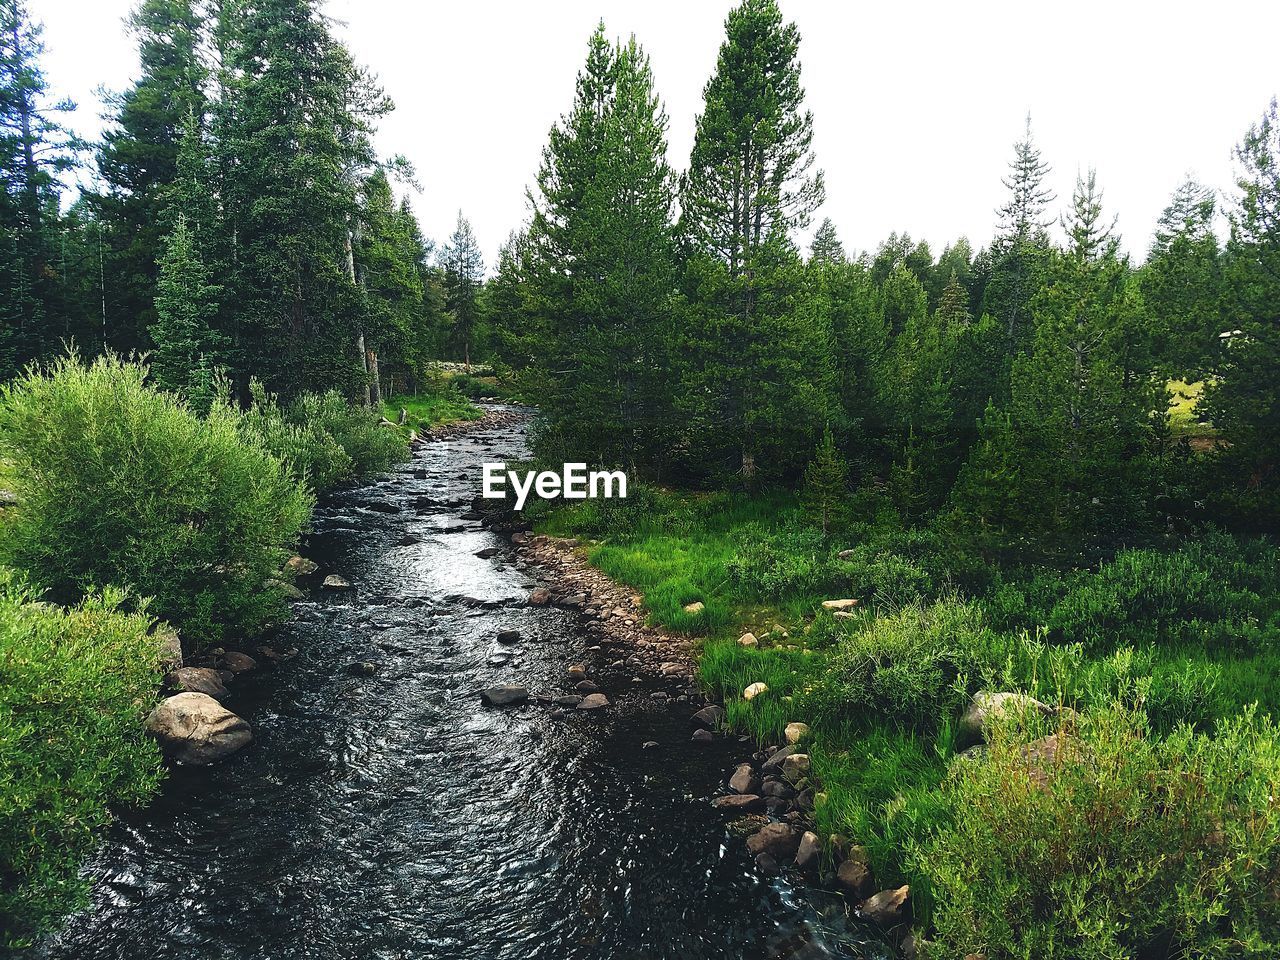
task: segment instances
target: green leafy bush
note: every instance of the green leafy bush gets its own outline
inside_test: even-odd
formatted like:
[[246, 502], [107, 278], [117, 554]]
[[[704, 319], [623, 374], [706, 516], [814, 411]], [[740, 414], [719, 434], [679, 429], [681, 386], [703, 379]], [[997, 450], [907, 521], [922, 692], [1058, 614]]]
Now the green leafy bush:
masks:
[[352, 406], [336, 390], [325, 393], [303, 393], [284, 407], [257, 382], [251, 385], [253, 404], [240, 418], [241, 432], [282, 459], [317, 492], [325, 492], [388, 469], [405, 458], [408, 451], [407, 442], [397, 430], [379, 425], [379, 418], [369, 411]]
[[759, 526], [745, 529], [742, 544], [728, 566], [729, 579], [747, 596], [774, 601], [797, 595], [816, 594], [841, 588], [841, 578], [834, 565], [832, 551], [821, 531], [811, 526], [796, 524], [771, 532]]
[[280, 596], [262, 586], [279, 566], [308, 516], [312, 499], [279, 459], [240, 433], [237, 415], [218, 405], [202, 420], [179, 401], [145, 384], [146, 368], [108, 356], [85, 366], [75, 356], [26, 373], [0, 390], [0, 456], [11, 460], [10, 482], [19, 500], [0, 526], [0, 554], [61, 601], [73, 602], [101, 585], [119, 586], [135, 597], [154, 597], [152, 611], [177, 626], [188, 641], [218, 642], [227, 634], [258, 631], [284, 613]]
[[1055, 751], [1029, 747], [1007, 730], [997, 730], [985, 759], [956, 761], [945, 792], [956, 813], [952, 825], [918, 848], [914, 863], [931, 894], [939, 957], [979, 952], [991, 960], [1095, 960], [1165, 956], [1274, 958], [1280, 950], [1280, 792], [1280, 733], [1272, 720], [1249, 710], [1205, 736], [1183, 726], [1165, 739], [1152, 736], [1142, 711], [1118, 703], [1089, 713], [1056, 731]]
[[0, 569], [0, 946], [21, 944], [74, 906], [84, 890], [76, 875], [81, 858], [91, 849], [95, 831], [108, 820], [108, 806], [143, 803], [154, 791], [162, 771], [158, 749], [144, 733], [140, 722], [155, 697], [164, 650], [146, 613], [122, 613], [123, 594], [111, 589], [67, 610], [34, 601], [29, 591]]
[[912, 603], [892, 612], [860, 620], [830, 654], [824, 698], [826, 710], [836, 716], [894, 722], [917, 728], [933, 729], [962, 709], [970, 685], [989, 672], [994, 641], [975, 605], [950, 598], [930, 604]]

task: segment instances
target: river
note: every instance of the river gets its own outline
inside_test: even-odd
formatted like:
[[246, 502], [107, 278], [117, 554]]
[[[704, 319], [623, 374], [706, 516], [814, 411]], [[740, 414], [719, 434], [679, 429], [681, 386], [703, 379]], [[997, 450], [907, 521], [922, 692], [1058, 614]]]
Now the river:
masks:
[[[732, 739], [709, 748], [689, 745], [689, 705], [652, 699], [642, 684], [605, 686], [611, 708], [557, 718], [537, 703], [506, 710], [483, 708], [477, 690], [513, 681], [537, 691], [563, 691], [566, 664], [599, 665], [574, 612], [525, 604], [537, 571], [521, 570], [507, 542], [462, 515], [479, 489], [483, 461], [518, 459], [525, 451], [526, 414], [427, 445], [397, 474], [320, 504], [305, 552], [355, 586], [350, 594], [313, 595], [269, 642], [276, 650], [298, 649], [292, 660], [237, 678], [229, 706], [253, 724], [255, 743], [211, 768], [175, 767], [153, 804], [116, 822], [88, 870], [93, 884], [89, 907], [30, 954], [62, 960], [294, 960], [409, 960], [794, 958], [875, 956], [838, 896], [781, 878], [762, 878], [709, 802], [732, 764], [750, 749]], [[500, 647], [494, 637], [505, 628], [522, 632], [518, 647]], [[371, 676], [347, 668], [362, 661], [377, 664]], [[502, 549], [490, 559], [474, 555], [488, 546]]]

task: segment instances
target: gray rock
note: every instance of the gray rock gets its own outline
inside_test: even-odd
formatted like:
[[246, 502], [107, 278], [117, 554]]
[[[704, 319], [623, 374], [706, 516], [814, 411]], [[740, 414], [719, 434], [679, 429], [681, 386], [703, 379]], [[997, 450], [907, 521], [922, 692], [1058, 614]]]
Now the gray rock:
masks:
[[905, 918], [910, 896], [910, 889], [908, 885], [904, 885], [899, 888], [881, 891], [864, 900], [859, 906], [859, 911], [863, 916], [884, 927], [892, 927], [902, 922]]
[[1056, 711], [1048, 705], [1028, 695], [1014, 692], [1001, 692], [979, 691], [974, 696], [960, 719], [957, 734], [957, 741], [962, 744], [971, 744], [983, 741], [989, 725], [1006, 716], [1053, 716]]
[[227, 710], [209, 695], [196, 692], [184, 692], [165, 699], [148, 716], [144, 728], [156, 739], [165, 754], [184, 764], [207, 765], [241, 749], [253, 740], [251, 727], [246, 721]]
[[336, 574], [330, 574], [324, 578], [322, 585], [323, 589], [333, 591], [348, 591], [352, 589], [351, 583], [344, 578]]
[[507, 645], [513, 645], [519, 642], [521, 638], [520, 632], [512, 629], [498, 631], [496, 638], [497, 642]]
[[530, 692], [523, 686], [509, 684], [485, 689], [480, 692], [481, 699], [486, 705], [497, 707], [515, 705], [525, 702], [528, 698]]
[[690, 739], [695, 744], [705, 745], [714, 742], [714, 736], [710, 730], [703, 728], [699, 728], [694, 731]]
[[175, 691], [201, 693], [220, 700], [229, 694], [219, 671], [207, 668], [193, 667], [179, 667], [168, 674], [165, 679], [166, 684]]
[[784, 823], [769, 823], [747, 839], [747, 850], [754, 856], [767, 852], [779, 862], [790, 862], [795, 856], [801, 840], [801, 832], [791, 825]]
[[715, 808], [737, 813], [752, 813], [761, 811], [764, 806], [764, 800], [760, 796], [751, 794], [732, 794], [716, 798], [711, 802]]
[[604, 694], [596, 692], [597, 693], [591, 693], [584, 697], [577, 707], [578, 710], [583, 710], [588, 711], [601, 709], [609, 706], [610, 702]]
[[751, 765], [745, 763], [739, 765], [729, 779], [728, 784], [729, 788], [737, 793], [748, 794], [758, 793], [760, 789], [760, 779], [755, 773]]
[[369, 661], [358, 661], [347, 664], [346, 669], [348, 674], [355, 676], [374, 676], [378, 671], [378, 666], [375, 662]]
[[248, 655], [237, 651], [227, 651], [222, 658], [223, 666], [234, 674], [238, 674], [253, 671], [257, 666], [257, 661]]
[[816, 872], [820, 863], [822, 849], [820, 840], [817, 834], [811, 831], [805, 831], [802, 835], [796, 854], [795, 863], [798, 868], [807, 872]]
[[711, 730], [717, 729], [724, 724], [725, 712], [722, 707], [712, 704], [703, 708], [692, 715], [691, 722], [698, 726]]
[[799, 748], [795, 745], [791, 745], [780, 749], [772, 753], [762, 766], [762, 773], [766, 775], [773, 774], [777, 774], [781, 772], [783, 763], [787, 758], [799, 752]]
[[574, 689], [581, 694], [593, 694], [599, 692], [600, 688], [592, 681], [584, 679], [575, 684]]

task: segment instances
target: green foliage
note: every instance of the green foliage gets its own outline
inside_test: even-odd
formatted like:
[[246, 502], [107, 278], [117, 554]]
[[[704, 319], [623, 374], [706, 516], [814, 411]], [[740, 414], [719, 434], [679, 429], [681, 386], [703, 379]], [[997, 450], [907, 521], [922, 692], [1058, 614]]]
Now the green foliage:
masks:
[[1274, 786], [1280, 778], [1280, 742], [1274, 722], [1250, 712], [1221, 724], [1210, 737], [1181, 728], [1166, 738], [1151, 736], [1143, 713], [1119, 705], [1094, 711], [1056, 730], [1057, 753], [1030, 760], [1029, 748], [1009, 730], [998, 731], [985, 758], [955, 763], [945, 793], [956, 814], [950, 829], [936, 832], [916, 853], [914, 867], [926, 877], [934, 905], [932, 921], [948, 955], [977, 951], [990, 958], [1116, 958], [1160, 954], [1206, 957], [1270, 957], [1279, 949], [1280, 903], [1275, 897], [1276, 853], [1280, 839], [1280, 802]]
[[836, 449], [831, 429], [828, 424], [813, 459], [805, 469], [799, 492], [800, 503], [812, 518], [816, 520], [824, 536], [829, 535], [845, 514], [845, 500], [847, 493], [848, 468]]
[[152, 372], [157, 384], [163, 388], [189, 397], [193, 389], [198, 390], [205, 384], [223, 344], [223, 338], [210, 328], [210, 322], [216, 314], [221, 287], [210, 282], [209, 271], [198, 255], [185, 215], [179, 214], [176, 224], [166, 241], [161, 261], [156, 296], [156, 321], [149, 330], [156, 347], [152, 362]]
[[349, 404], [337, 391], [301, 394], [284, 406], [255, 382], [252, 386], [253, 405], [238, 420], [240, 431], [248, 439], [282, 460], [316, 492], [325, 492], [387, 470], [407, 457], [408, 443], [397, 430], [380, 425], [374, 413]]
[[156, 691], [164, 648], [145, 609], [133, 615], [123, 611], [124, 594], [111, 589], [67, 610], [38, 602], [7, 570], [0, 572], [0, 947], [23, 945], [81, 902], [85, 884], [78, 876], [80, 861], [91, 850], [96, 830], [107, 822], [109, 807], [142, 804], [154, 792], [161, 775], [160, 753], [140, 725]]
[[153, 611], [179, 628], [190, 644], [218, 642], [225, 636], [258, 630], [282, 615], [281, 599], [262, 585], [279, 566], [310, 512], [311, 499], [280, 460], [243, 436], [237, 415], [218, 405], [202, 420], [173, 398], [145, 385], [146, 368], [107, 356], [87, 365], [73, 356], [29, 372], [0, 389], [0, 456], [12, 461], [11, 484], [19, 499], [0, 528], [0, 549], [5, 559], [62, 599], [73, 600], [100, 586], [115, 585], [138, 597], [154, 597]]

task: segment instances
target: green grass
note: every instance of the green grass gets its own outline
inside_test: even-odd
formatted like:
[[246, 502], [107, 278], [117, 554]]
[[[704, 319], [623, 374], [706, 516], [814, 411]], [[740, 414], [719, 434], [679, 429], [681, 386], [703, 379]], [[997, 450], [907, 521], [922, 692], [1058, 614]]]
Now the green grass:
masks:
[[386, 419], [398, 424], [402, 409], [407, 413], [406, 423], [400, 429], [407, 436], [410, 431], [424, 431], [436, 426], [463, 421], [473, 421], [482, 418], [485, 412], [460, 393], [450, 388], [439, 391], [417, 395], [395, 395], [383, 401], [383, 412]]

